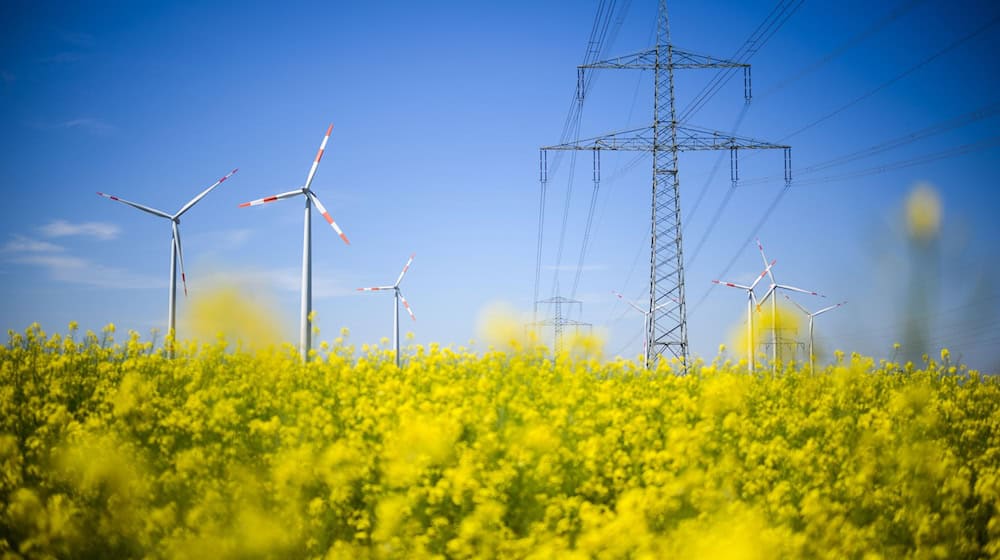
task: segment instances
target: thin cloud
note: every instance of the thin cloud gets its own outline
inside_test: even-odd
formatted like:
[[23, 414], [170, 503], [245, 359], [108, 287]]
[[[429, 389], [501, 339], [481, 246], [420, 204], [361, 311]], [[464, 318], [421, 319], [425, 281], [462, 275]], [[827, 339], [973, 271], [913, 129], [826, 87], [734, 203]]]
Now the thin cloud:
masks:
[[[218, 271], [210, 275], [208, 280], [214, 282], [242, 285], [255, 289], [266, 291], [274, 290], [297, 293], [301, 292], [301, 270], [296, 268], [272, 269], [262, 269], [245, 267], [236, 269]], [[312, 290], [312, 295], [314, 300], [348, 296], [357, 294], [355, 287], [344, 286], [340, 279], [334, 279], [320, 271], [314, 270]]]
[[25, 121], [25, 126], [42, 131], [67, 130], [88, 132], [92, 134], [101, 136], [112, 134], [119, 130], [116, 126], [101, 119], [90, 117], [79, 117], [57, 122], [47, 121]]
[[58, 245], [44, 241], [34, 239], [21, 235], [15, 234], [3, 247], [0, 252], [11, 253], [51, 253], [64, 251], [64, 248]]
[[244, 246], [250, 239], [255, 231], [249, 228], [233, 228], [235, 229], [220, 230], [194, 233], [184, 237], [185, 246], [190, 243], [195, 243], [215, 249], [225, 249], [229, 250], [238, 248]]
[[82, 53], [69, 51], [64, 51], [51, 56], [45, 57], [38, 59], [38, 63], [49, 64], [70, 64], [78, 62], [84, 59], [86, 57]]
[[63, 220], [57, 220], [40, 228], [43, 234], [48, 237], [87, 236], [93, 237], [102, 240], [109, 240], [114, 239], [120, 234], [120, 228], [113, 224], [101, 222], [91, 222], [73, 223]]
[[47, 270], [51, 278], [58, 281], [104, 288], [121, 289], [142, 289], [161, 288], [166, 286], [166, 282], [160, 279], [117, 268], [97, 264], [83, 258], [66, 255], [40, 254], [35, 254], [11, 259], [15, 263], [39, 266]]
[[100, 119], [87, 117], [89, 118], [78, 118], [65, 121], [59, 126], [62, 128], [74, 130], [75, 129], [88, 131], [93, 133], [104, 134], [115, 132], [117, 127]]
[[[578, 269], [576, 265], [563, 265], [557, 266], [551, 265], [547, 265], [542, 268], [549, 271], [553, 271], [557, 270], [561, 272], [574, 272]], [[582, 272], [593, 271], [599, 271], [608, 269], [606, 265], [585, 265], [581, 267]]]
[[84, 48], [93, 47], [96, 42], [93, 35], [83, 32], [63, 31], [59, 33], [59, 38], [64, 42], [75, 46]]

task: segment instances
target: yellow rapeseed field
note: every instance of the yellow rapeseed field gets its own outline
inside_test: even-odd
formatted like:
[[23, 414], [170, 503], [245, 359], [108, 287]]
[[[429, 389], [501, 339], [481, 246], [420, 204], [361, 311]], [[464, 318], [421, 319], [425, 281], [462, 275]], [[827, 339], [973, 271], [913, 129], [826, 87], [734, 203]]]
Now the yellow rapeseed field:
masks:
[[1000, 558], [1000, 382], [950, 363], [947, 351], [915, 367], [844, 355], [821, 372], [788, 367], [747, 376], [745, 364], [697, 363], [681, 376], [667, 364], [650, 373], [627, 361], [606, 362], [569, 352], [555, 357], [541, 348], [475, 353], [447, 348], [411, 346], [402, 370], [384, 349], [334, 344], [304, 365], [291, 347], [251, 352], [227, 350], [225, 343], [176, 345], [175, 359], [135, 336], [115, 343], [113, 326], [98, 334], [47, 335], [36, 326], [11, 335], [0, 356], [0, 557], [17, 558]]

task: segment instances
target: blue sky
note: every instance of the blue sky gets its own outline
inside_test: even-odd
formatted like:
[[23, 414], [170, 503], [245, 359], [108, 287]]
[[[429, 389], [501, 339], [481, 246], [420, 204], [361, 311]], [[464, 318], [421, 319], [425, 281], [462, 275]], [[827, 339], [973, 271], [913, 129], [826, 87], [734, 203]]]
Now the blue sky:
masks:
[[[354, 293], [358, 286], [391, 283], [411, 251], [417, 255], [403, 288], [419, 319], [408, 325], [420, 343], [464, 344], [474, 337], [481, 310], [500, 301], [522, 312], [531, 311], [538, 212], [538, 147], [558, 143], [599, 2], [431, 2], [174, 3], [170, 2], [35, 3], [15, 1], [0, 6], [6, 30], [0, 44], [0, 183], [6, 195], [0, 222], [0, 327], [20, 330], [35, 320], [53, 331], [74, 320], [94, 330], [109, 322], [144, 333], [165, 326], [170, 235], [167, 223], [99, 197], [97, 190], [172, 212], [235, 166], [241, 171], [188, 212], [181, 224], [191, 297], [222, 280], [237, 281], [281, 310], [289, 340], [296, 339], [302, 213], [299, 199], [239, 210], [238, 203], [301, 186], [327, 124], [336, 126], [313, 187], [353, 243], [347, 248], [321, 221], [314, 224], [314, 304], [325, 339], [345, 325], [355, 342], [375, 342], [391, 330], [391, 295]], [[780, 280], [823, 292], [850, 304], [817, 320], [817, 332], [824, 345], [886, 357], [901, 335], [909, 284], [917, 270], [930, 280], [932, 299], [914, 313], [926, 319], [934, 346], [946, 345], [973, 366], [995, 370], [1000, 363], [1000, 290], [996, 288], [1000, 203], [995, 174], [1000, 35], [1000, 7], [990, 2], [904, 2], [803, 2], [752, 58], [754, 100], [743, 114], [742, 79], [729, 82], [688, 122], [730, 133], [792, 144], [796, 181], [758, 231]], [[782, 189], [780, 153], [760, 153], [740, 160], [742, 183], [721, 208], [730, 185], [727, 156], [713, 177], [716, 153], [682, 154], [680, 161], [690, 336], [693, 353], [710, 357], [742, 319], [741, 296], [711, 285], [713, 277], [746, 282], [761, 269], [759, 256], [747, 239]], [[641, 300], [648, 280], [649, 161], [605, 152], [594, 229], [575, 297], [584, 303], [578, 317], [606, 335], [608, 354], [633, 355], [641, 350], [641, 318], [615, 300], [612, 289]], [[670, 2], [672, 42], [687, 50], [726, 58], [736, 53], [777, 2]], [[552, 295], [556, 277], [565, 297], [573, 283], [592, 188], [590, 155], [579, 154], [561, 267], [553, 270], [570, 168], [568, 158], [550, 180], [545, 221], [541, 294]], [[652, 84], [649, 72], [601, 71], [583, 104], [581, 138], [651, 122]], [[913, 258], [900, 221], [903, 198], [919, 182], [931, 183], [941, 195], [945, 216], [934, 254]], [[626, 54], [651, 46], [656, 2], [634, 0], [615, 3], [614, 42], [604, 45], [606, 55]], [[676, 76], [678, 108], [688, 105], [714, 74], [690, 69]], [[808, 173], [806, 168], [902, 138], [900, 147]], [[964, 127], [947, 124], [982, 108]], [[835, 115], [793, 136], [787, 136], [831, 113]], [[911, 136], [938, 125], [937, 134]], [[179, 302], [180, 322], [190, 302]]]

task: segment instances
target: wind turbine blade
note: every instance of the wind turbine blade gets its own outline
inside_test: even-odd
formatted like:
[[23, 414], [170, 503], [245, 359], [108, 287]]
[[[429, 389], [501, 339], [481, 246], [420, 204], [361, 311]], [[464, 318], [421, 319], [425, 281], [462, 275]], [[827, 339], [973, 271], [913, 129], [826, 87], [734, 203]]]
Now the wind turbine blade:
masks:
[[411, 319], [415, 321], [415, 316], [407, 301], [401, 292], [399, 292], [399, 296], [400, 300], [404, 306], [409, 315], [410, 315]]
[[672, 304], [676, 304], [676, 300], [671, 301], [665, 302], [653, 308], [653, 311], [656, 311], [667, 306], [668, 305]]
[[712, 283], [722, 285], [727, 287], [731, 287], [736, 288], [747, 290], [752, 290], [751, 286], [749, 286], [728, 282], [717, 280], [712, 280]]
[[786, 294], [784, 297], [803, 312], [803, 313], [807, 315], [811, 315], [809, 311], [801, 305], [795, 301], [793, 300]]
[[323, 139], [310, 170], [304, 187], [307, 191], [309, 189], [323, 154], [329, 138], [332, 132], [333, 125], [331, 122]]
[[776, 285], [776, 287], [787, 290], [821, 297], [827, 297], [823, 295], [813, 291], [806, 290], [792, 286], [786, 285]]
[[296, 190], [287, 192], [239, 204], [240, 209], [241, 208], [260, 205], [303, 194], [302, 188]]
[[324, 218], [331, 226], [339, 236], [346, 244], [350, 245], [350, 243], [346, 236], [327, 211], [318, 198], [312, 191], [306, 189], [306, 193], [316, 206]]
[[[750, 287], [751, 290], [755, 288], [758, 283], [763, 279], [765, 275], [770, 275], [770, 271], [776, 262], [776, 259], [772, 260], [770, 264], [766, 264], [766, 268], [764, 270], [755, 280]], [[772, 285], [773, 283], [773, 275], [772, 278]]]
[[101, 192], [97, 192], [98, 195], [133, 207], [145, 212], [161, 217], [169, 219], [173, 219], [173, 217], [166, 213], [143, 205], [125, 200], [118, 197]]
[[187, 297], [186, 278], [184, 267], [182, 248], [178, 225], [176, 221], [172, 221], [173, 235], [173, 239], [176, 247], [180, 266], [181, 276], [185, 297]]
[[[768, 262], [763, 248], [759, 238], [756, 238], [756, 242], [763, 262], [767, 268], [766, 271], [770, 277], [772, 283], [776, 283], [775, 282], [773, 275], [770, 271], [770, 266], [768, 266]], [[770, 263], [773, 267], [774, 262]]]
[[822, 309], [812, 314], [814, 317], [826, 312], [834, 309], [848, 303], [845, 301]]
[[223, 177], [202, 192], [182, 207], [174, 217], [179, 217], [192, 207], [209, 193], [213, 189], [225, 181], [238, 171], [238, 168], [233, 170], [228, 174]]
[[630, 300], [625, 299], [623, 295], [617, 292], [612, 292], [620, 299], [626, 303], [637, 311], [645, 315], [646, 311], [642, 309]]
[[416, 254], [414, 253], [410, 255], [408, 260], [404, 266], [401, 272], [394, 285], [398, 287], [409, 268]]
[[756, 306], [758, 311], [760, 311], [761, 306], [766, 302], [768, 298], [774, 295], [775, 291], [778, 286], [772, 283], [765, 295], [762, 299], [758, 301]]
[[357, 288], [357, 291], [384, 291], [391, 290], [395, 289], [395, 286], [380, 286], [376, 287]]

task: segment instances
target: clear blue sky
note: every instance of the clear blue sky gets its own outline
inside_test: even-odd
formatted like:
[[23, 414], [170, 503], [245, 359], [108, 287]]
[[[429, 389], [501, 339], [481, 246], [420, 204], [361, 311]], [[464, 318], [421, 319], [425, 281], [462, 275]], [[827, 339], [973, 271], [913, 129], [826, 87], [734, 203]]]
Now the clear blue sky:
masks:
[[[410, 325], [418, 341], [460, 345], [475, 337], [480, 310], [497, 301], [530, 312], [534, 278], [538, 195], [538, 146], [558, 143], [598, 5], [596, 1], [523, 2], [81, 3], [6, 1], [0, 7], [5, 32], [0, 41], [0, 182], [5, 195], [0, 217], [0, 327], [20, 330], [35, 320], [56, 331], [73, 319], [94, 330], [109, 322], [145, 333], [165, 326], [170, 231], [166, 223], [94, 195], [100, 190], [171, 212], [235, 166], [241, 171], [187, 214], [181, 225], [191, 294], [222, 278], [237, 279], [283, 308], [289, 340], [296, 339], [302, 213], [299, 199], [244, 210], [237, 203], [301, 186], [328, 122], [335, 129], [313, 187], [353, 242], [346, 248], [322, 222], [314, 223], [314, 303], [326, 339], [346, 325], [357, 343], [391, 335], [391, 296], [353, 292], [358, 287], [392, 282], [410, 252], [418, 254], [403, 288], [419, 319]], [[921, 66], [922, 62], [1000, 16], [995, 2], [897, 1], [803, 2], [752, 58], [755, 98], [739, 125], [738, 134], [777, 141], [872, 91], [871, 95], [790, 139], [797, 182], [758, 231], [781, 279], [851, 303], [819, 320], [816, 330], [825, 345], [887, 357], [900, 335], [912, 267], [927, 268], [934, 300], [918, 313], [927, 318], [934, 346], [946, 345], [974, 366], [995, 370], [1000, 363], [998, 266], [997, 117], [992, 112], [963, 126], [947, 126], [956, 118], [1000, 102], [1000, 25], [993, 24]], [[742, 184], [709, 229], [729, 186], [728, 157], [710, 178], [717, 154], [701, 153], [680, 156], [690, 337], [694, 353], [710, 357], [742, 318], [741, 296], [710, 284], [733, 261], [724, 279], [746, 282], [761, 269], [759, 256], [746, 239], [782, 189], [780, 154], [764, 153], [741, 160]], [[613, 289], [640, 300], [648, 282], [649, 159], [627, 169], [632, 154], [606, 154], [593, 233], [577, 292], [583, 319], [607, 335], [609, 355], [639, 353], [641, 318], [614, 300]], [[777, 2], [675, 2], [669, 4], [673, 42], [686, 50], [726, 57], [736, 53]], [[590, 155], [578, 158], [561, 269], [553, 271], [570, 167], [566, 159], [549, 183], [541, 291], [551, 296], [554, 277], [569, 297], [592, 190]], [[650, 123], [652, 83], [648, 72], [602, 71], [584, 104], [581, 137]], [[936, 255], [915, 265], [898, 220], [906, 192], [923, 180], [940, 190], [945, 215]], [[619, 1], [606, 55], [626, 54], [652, 45], [656, 3], [648, 0]], [[744, 110], [741, 78], [728, 83], [688, 122], [730, 132]], [[863, 158], [805, 174], [803, 169], [941, 124], [939, 132]], [[677, 73], [678, 108], [683, 109], [714, 74], [690, 70]], [[179, 302], [181, 321], [189, 303]]]

